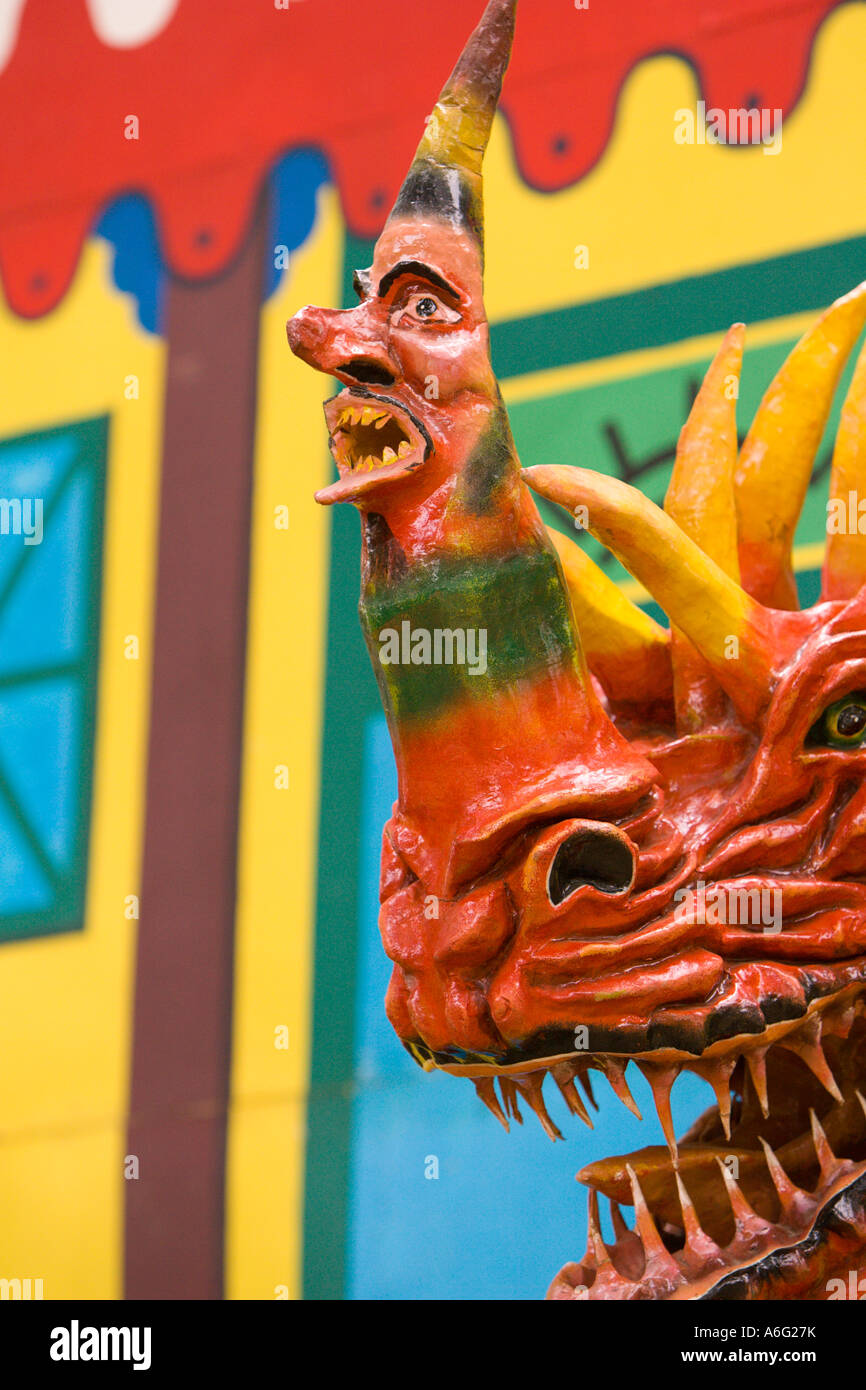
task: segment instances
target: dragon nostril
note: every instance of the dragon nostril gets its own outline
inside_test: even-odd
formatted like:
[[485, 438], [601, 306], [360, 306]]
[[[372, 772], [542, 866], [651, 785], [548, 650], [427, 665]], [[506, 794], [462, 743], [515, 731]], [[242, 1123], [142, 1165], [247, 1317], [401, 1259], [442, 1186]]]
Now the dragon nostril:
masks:
[[635, 867], [633, 852], [625, 840], [612, 832], [590, 829], [578, 831], [570, 836], [559, 846], [552, 862], [548, 878], [548, 895], [552, 904], [557, 907], [579, 887], [588, 886], [609, 894], [622, 893], [629, 889], [634, 881]]

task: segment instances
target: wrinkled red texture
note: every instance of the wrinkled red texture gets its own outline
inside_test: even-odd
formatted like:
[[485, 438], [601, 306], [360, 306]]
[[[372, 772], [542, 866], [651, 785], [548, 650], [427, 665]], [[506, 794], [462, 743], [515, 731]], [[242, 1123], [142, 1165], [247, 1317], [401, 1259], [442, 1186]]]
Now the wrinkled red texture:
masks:
[[[259, 188], [276, 158], [296, 147], [315, 146], [326, 152], [350, 228], [357, 236], [376, 236], [392, 204], [431, 100], [481, 11], [481, 0], [454, 0], [433, 10], [412, 11], [400, 0], [293, 0], [288, 10], [244, 0], [183, 0], [174, 16], [153, 41], [128, 49], [108, 48], [93, 33], [84, 0], [27, 0], [15, 50], [0, 79], [0, 274], [9, 304], [20, 315], [37, 316], [56, 306], [70, 284], [85, 236], [104, 206], [122, 192], [141, 191], [153, 205], [165, 260], [176, 275], [197, 280], [223, 271], [242, 244]], [[693, 63], [708, 105], [781, 107], [786, 116], [802, 91], [815, 30], [839, 0], [812, 0], [796, 6], [759, 0], [729, 0], [715, 11], [692, 0], [622, 0], [578, 10], [563, 0], [534, 0], [518, 14], [518, 42], [501, 103], [513, 131], [518, 167], [531, 186], [555, 190], [581, 178], [601, 156], [611, 132], [619, 90], [630, 69], [647, 54], [676, 51]], [[124, 119], [132, 114], [140, 120], [140, 140], [124, 139]]]

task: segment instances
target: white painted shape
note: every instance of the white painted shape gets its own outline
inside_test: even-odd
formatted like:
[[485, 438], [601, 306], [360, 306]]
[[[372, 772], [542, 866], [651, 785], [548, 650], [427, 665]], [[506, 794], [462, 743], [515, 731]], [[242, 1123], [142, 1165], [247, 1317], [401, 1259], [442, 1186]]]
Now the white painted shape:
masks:
[[0, 71], [5, 66], [12, 54], [17, 40], [20, 18], [26, 0], [0, 0]]
[[134, 47], [147, 42], [162, 30], [172, 17], [179, 4], [179, 0], [86, 0], [95, 32], [105, 44], [120, 48]]

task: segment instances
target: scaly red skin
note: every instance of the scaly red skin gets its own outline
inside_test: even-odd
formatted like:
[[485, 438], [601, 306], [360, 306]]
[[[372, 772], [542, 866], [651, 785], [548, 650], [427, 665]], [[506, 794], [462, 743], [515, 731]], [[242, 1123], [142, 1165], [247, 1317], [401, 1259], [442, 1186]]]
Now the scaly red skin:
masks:
[[[482, 298], [478, 145], [484, 144], [510, 42], [513, 0], [493, 0], [438, 109], [474, 123], [470, 149], [445, 143], [456, 164], [442, 185], [443, 152], [431, 161], [434, 120], [359, 288], [362, 303], [347, 312], [305, 307], [287, 325], [292, 350], [347, 388], [325, 410], [340, 479], [317, 495], [320, 502], [351, 501], [361, 513], [363, 538], [361, 619], [389, 722], [400, 792], [383, 840], [380, 925], [385, 950], [395, 964], [386, 1004], [393, 1027], [417, 1061], [477, 1079], [485, 1103], [499, 1109], [491, 1078], [512, 1078], [550, 1131], [539, 1082], [549, 1068], [566, 1093], [575, 1072], [574, 1030], [586, 1028], [585, 1059], [603, 1068], [634, 1055], [653, 1065], [662, 1095], [684, 1059], [706, 1066], [710, 1079], [805, 1020], [819, 1034], [837, 999], [857, 1002], [866, 977], [866, 750], [810, 742], [810, 732], [834, 700], [866, 689], [866, 588], [847, 589], [803, 614], [753, 605], [736, 616], [744, 646], [736, 670], [726, 671], [688, 604], [676, 613], [677, 707], [664, 708], [655, 689], [641, 717], [639, 690], [621, 711], [589, 672], [562, 569], [521, 472], [489, 354], [489, 331]], [[747, 1297], [820, 1297], [833, 1269], [862, 1262], [866, 1233], [861, 1210], [834, 1228], [828, 1207], [824, 1235], [736, 1273]], [[383, 632], [489, 628], [488, 667], [474, 677], [458, 666], [424, 667], [382, 661]], [[783, 929], [771, 935], [754, 925], [682, 918], [679, 895], [702, 881], [711, 888], [767, 890], [781, 894]], [[602, 540], [628, 527], [617, 505], [584, 474]], [[594, 1297], [687, 1296], [646, 1273], [636, 1294], [599, 1278]], [[565, 470], [535, 469], [532, 487], [570, 506], [578, 475], [563, 482]], [[366, 469], [362, 449], [375, 446], [377, 423], [402, 439], [402, 456]], [[576, 845], [592, 861], [556, 898], [555, 876]], [[552, 1297], [573, 1297], [570, 1268], [558, 1276]], [[713, 567], [705, 582], [722, 593], [726, 576]], [[637, 509], [634, 529], [661, 524]], [[505, 1107], [517, 1105], [515, 1086], [502, 1085]], [[856, 1181], [847, 1168], [832, 1183]]]

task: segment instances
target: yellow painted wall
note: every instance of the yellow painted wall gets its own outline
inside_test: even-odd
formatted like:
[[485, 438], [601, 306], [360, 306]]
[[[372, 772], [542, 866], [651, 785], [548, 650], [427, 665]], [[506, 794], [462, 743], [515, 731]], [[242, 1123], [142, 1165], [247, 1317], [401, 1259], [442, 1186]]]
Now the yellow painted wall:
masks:
[[[139, 892], [158, 488], [165, 354], [162, 343], [139, 327], [133, 303], [110, 283], [110, 247], [96, 239], [87, 244], [72, 287], [59, 308], [44, 320], [22, 321], [0, 307], [0, 359], [3, 363], [0, 438], [106, 413], [110, 416], [98, 715], [85, 930], [3, 945], [0, 955], [0, 1222], [0, 1276], [43, 1278], [45, 1298], [117, 1298], [121, 1293], [124, 1141], [128, 1095], [136, 921], [124, 918], [124, 899]], [[140, 636], [141, 659], [126, 660], [123, 639], [132, 633]], [[123, 383], [130, 374], [139, 378], [139, 400], [125, 400]]]
[[[498, 117], [485, 164], [487, 306], [491, 319], [513, 318], [834, 241], [864, 232], [866, 221], [866, 5], [847, 5], [832, 13], [818, 32], [804, 97], [784, 126], [781, 153], [766, 156], [760, 147], [687, 146], [674, 143], [674, 112], [694, 106], [701, 95], [693, 68], [671, 55], [647, 60], [633, 69], [620, 94], [614, 132], [605, 154], [588, 176], [575, 186], [553, 194], [538, 194], [516, 179], [507, 125]], [[581, 243], [590, 249], [590, 269], [574, 269], [574, 248]]]
[[[124, 899], [139, 888], [165, 347], [138, 326], [133, 304], [109, 282], [109, 247], [92, 239], [64, 303], [46, 319], [25, 323], [0, 306], [0, 438], [108, 411], [111, 416], [99, 709], [86, 931], [4, 946], [0, 955], [0, 1277], [44, 1278], [46, 1297], [113, 1298], [121, 1294], [124, 1138], [127, 1107], [136, 923], [124, 919]], [[301, 303], [339, 303], [344, 227], [335, 191], [321, 191], [317, 225], [262, 314], [239, 864], [232, 1081], [226, 1209], [226, 1278], [229, 1297], [264, 1299], [299, 1295], [306, 1102], [309, 1084], [313, 930], [329, 516], [312, 503], [312, 491], [330, 475], [320, 406], [330, 384], [293, 359], [285, 344], [284, 321]], [[866, 150], [866, 6], [847, 6], [832, 15], [819, 34], [805, 99], [785, 126], [782, 154], [673, 143], [673, 112], [700, 96], [691, 69], [675, 57], [654, 58], [633, 71], [621, 96], [612, 144], [596, 169], [577, 187], [542, 196], [525, 187], [514, 169], [507, 127], [498, 120], [487, 163], [487, 307], [494, 322], [836, 240], [866, 231], [866, 189], [860, 176]], [[637, 354], [506, 382], [509, 402], [659, 366], [663, 357]], [[754, 342], [786, 337], [803, 325], [802, 319], [758, 327]], [[664, 350], [684, 361], [706, 357], [711, 344], [699, 339]], [[126, 662], [122, 639], [133, 632], [142, 638], [141, 660]], [[140, 400], [124, 400], [124, 378], [140, 377]], [[590, 270], [574, 269], [574, 247], [590, 248]], [[289, 531], [274, 526], [275, 507], [288, 506]], [[277, 765], [288, 767], [288, 791], [274, 786]], [[288, 1049], [275, 1047], [275, 1029], [288, 1027]]]

